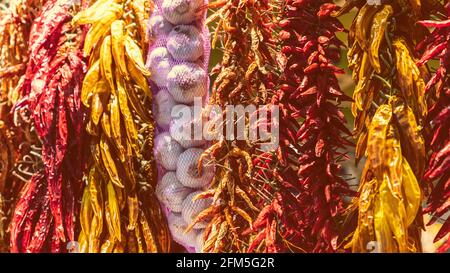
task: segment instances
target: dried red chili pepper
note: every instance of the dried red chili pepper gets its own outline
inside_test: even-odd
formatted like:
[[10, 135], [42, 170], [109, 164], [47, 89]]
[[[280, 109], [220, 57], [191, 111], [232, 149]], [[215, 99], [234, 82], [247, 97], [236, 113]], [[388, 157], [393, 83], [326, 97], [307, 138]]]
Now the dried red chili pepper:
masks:
[[[423, 51], [421, 60], [417, 64], [422, 65], [434, 59], [439, 59], [440, 63], [434, 74], [426, 86], [426, 91], [430, 97], [434, 102], [429, 109], [426, 125], [428, 123], [430, 133], [427, 139], [427, 143], [432, 152], [427, 169], [424, 175], [424, 180], [432, 185], [434, 185], [430, 182], [436, 181], [428, 200], [428, 205], [424, 212], [433, 214], [433, 218], [429, 224], [431, 224], [448, 212], [450, 208], [450, 122], [450, 79], [447, 71], [450, 69], [450, 18], [450, 4], [446, 4], [446, 8], [448, 17], [440, 21], [418, 21], [421, 25], [434, 28], [433, 32], [421, 43], [417, 47], [418, 51]], [[435, 238], [435, 242], [439, 241], [450, 233], [450, 220], [448, 217]], [[447, 241], [437, 251], [444, 252], [450, 249], [450, 236]]]
[[81, 7], [68, 1], [56, 0], [50, 0], [45, 3], [41, 13], [33, 23], [30, 34], [29, 55], [30, 59], [22, 83], [19, 87], [21, 97], [14, 110], [28, 109], [37, 134], [42, 143], [42, 154], [43, 170], [34, 174], [30, 182], [26, 187], [16, 208], [11, 226], [11, 252], [40, 252], [44, 251], [57, 252], [65, 250], [61, 243], [74, 240], [75, 232], [75, 216], [79, 207], [78, 202], [82, 185], [83, 167], [83, 154], [82, 156], [84, 115], [80, 99], [82, 78], [86, 70], [80, 49], [83, 31], [74, 29], [70, 22], [72, 12]]
[[37, 146], [37, 139], [31, 128], [30, 124], [25, 123], [15, 126], [11, 108], [18, 98], [17, 86], [21, 75], [25, 71], [28, 58], [28, 42], [31, 25], [35, 17], [42, 7], [42, 0], [13, 0], [0, 7], [0, 45], [0, 252], [9, 252], [9, 226], [13, 210], [21, 189], [39, 163], [38, 159], [31, 153]]
[[334, 65], [339, 59], [341, 43], [334, 34], [343, 30], [341, 23], [330, 15], [337, 7], [328, 0], [301, 1], [285, 0], [281, 12], [281, 20], [278, 24], [280, 31], [278, 37], [282, 51], [279, 60], [282, 64], [282, 73], [278, 91], [273, 95], [272, 104], [280, 106], [280, 143], [275, 155], [264, 154], [254, 162], [256, 168], [263, 169], [257, 175], [258, 179], [276, 181], [276, 188], [264, 187], [270, 192], [275, 191], [274, 198], [261, 212], [253, 227], [258, 233], [251, 245], [249, 251], [256, 249], [259, 244], [264, 241], [263, 251], [270, 252], [292, 251], [297, 252], [332, 252], [337, 250], [336, 242], [338, 231], [337, 225], [344, 206], [343, 195], [351, 193], [345, 180], [339, 175], [341, 168], [339, 161], [346, 156], [337, 150], [353, 144], [346, 138], [351, 134], [345, 125], [346, 120], [339, 106], [339, 102], [352, 100], [340, 90], [336, 76], [343, 71]]

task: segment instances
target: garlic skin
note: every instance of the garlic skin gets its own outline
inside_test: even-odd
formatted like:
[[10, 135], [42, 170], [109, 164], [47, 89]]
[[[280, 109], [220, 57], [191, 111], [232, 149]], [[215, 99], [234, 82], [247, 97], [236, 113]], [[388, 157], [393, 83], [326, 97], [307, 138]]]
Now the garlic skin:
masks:
[[203, 97], [207, 92], [207, 88], [206, 84], [207, 80], [207, 75], [205, 71], [199, 65], [192, 63], [182, 63], [174, 66], [167, 76], [167, 88], [175, 100], [180, 103], [190, 104], [193, 103], [196, 97]]
[[148, 58], [147, 65], [151, 73], [150, 79], [155, 82], [159, 87], [164, 88], [166, 87], [168, 75], [172, 69], [172, 61], [170, 55], [168, 51], [165, 47], [158, 47], [153, 50], [150, 54]]
[[204, 187], [210, 183], [214, 175], [214, 167], [210, 164], [207, 165], [203, 163], [202, 175], [199, 175], [198, 170], [198, 161], [201, 155], [205, 151], [202, 149], [194, 148], [190, 148], [181, 154], [178, 159], [176, 172], [178, 180], [185, 186], [191, 188], [199, 188]]
[[168, 36], [167, 43], [167, 48], [172, 57], [176, 60], [181, 61], [195, 62], [197, 60], [204, 54], [203, 49], [204, 39], [202, 34], [195, 26], [189, 25], [179, 25], [174, 27]]
[[158, 125], [162, 127], [167, 127], [170, 125], [171, 119], [172, 121], [171, 116], [172, 110], [176, 103], [171, 94], [165, 89], [162, 89], [155, 95], [154, 100], [154, 113], [155, 119]]
[[168, 221], [168, 226], [171, 233], [175, 241], [176, 241], [184, 245], [191, 246], [195, 246], [197, 238], [197, 231], [193, 229], [190, 232], [186, 233], [184, 232], [188, 225], [183, 219], [180, 213], [170, 213], [167, 219]]
[[163, 132], [156, 137], [155, 142], [155, 149], [154, 147], [155, 158], [164, 169], [169, 170], [176, 170], [178, 161], [180, 156], [184, 150], [182, 146], [178, 142], [172, 138], [168, 132]]
[[158, 198], [160, 202], [173, 212], [181, 212], [182, 208], [182, 204], [185, 199], [193, 190], [182, 185], [177, 178], [175, 172], [167, 172], [157, 184], [155, 191]]
[[[184, 201], [183, 201], [181, 214], [183, 219], [186, 223], [191, 223], [195, 220], [199, 213], [200, 213], [209, 207], [212, 203], [212, 198], [193, 200], [194, 197], [199, 194], [203, 192], [201, 191], [197, 191], [188, 195]], [[207, 223], [206, 221], [200, 221], [194, 225], [194, 229], [201, 229], [206, 227]]]
[[169, 35], [173, 28], [173, 25], [168, 21], [161, 15], [159, 14], [155, 14], [150, 17], [148, 24], [149, 35], [152, 37], [156, 37], [165, 36]]
[[182, 24], [187, 24], [191, 23], [196, 20], [196, 16], [199, 9], [203, 4], [203, 0], [164, 0], [162, 4], [162, 12], [165, 18], [170, 22], [175, 25]]

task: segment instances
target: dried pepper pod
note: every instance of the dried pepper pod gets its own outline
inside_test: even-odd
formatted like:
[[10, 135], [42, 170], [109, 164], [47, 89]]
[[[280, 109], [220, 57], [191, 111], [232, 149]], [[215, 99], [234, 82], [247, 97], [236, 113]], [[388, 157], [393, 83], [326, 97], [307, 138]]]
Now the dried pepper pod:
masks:
[[89, 110], [90, 119], [86, 127], [87, 132], [91, 135], [91, 145], [92, 164], [88, 178], [88, 185], [84, 191], [80, 215], [81, 231], [79, 238], [81, 252], [169, 252], [170, 237], [167, 225], [155, 196], [155, 165], [152, 152], [154, 132], [154, 123], [151, 111], [152, 96], [146, 77], [150, 75], [144, 64], [144, 55], [149, 42], [146, 36], [146, 22], [153, 8], [153, 2], [138, 0], [123, 1], [109, 0], [100, 0], [74, 16], [72, 23], [76, 25], [91, 24], [84, 43], [84, 55], [89, 57], [89, 68], [82, 85], [81, 100]]
[[[216, 75], [209, 103], [224, 108], [228, 105], [262, 105], [269, 100], [268, 90], [272, 87], [270, 79], [271, 71], [275, 66], [275, 61], [272, 55], [273, 42], [271, 36], [272, 8], [268, 1], [251, 1], [234, 0], [210, 2], [209, 7], [217, 10], [207, 20], [208, 24], [217, 21], [212, 39], [213, 49], [218, 41], [222, 43], [224, 54], [219, 65], [212, 70]], [[211, 162], [215, 167], [215, 175], [207, 191], [198, 195], [196, 199], [212, 198], [212, 205], [200, 213], [196, 219], [189, 225], [188, 230], [200, 222], [207, 222], [203, 236], [203, 252], [229, 252], [246, 251], [246, 245], [250, 238], [249, 234], [241, 234], [244, 229], [251, 227], [258, 211], [256, 205], [256, 191], [252, 186], [252, 177], [253, 169], [252, 156], [257, 146], [249, 141], [241, 140], [221, 140], [216, 142], [200, 156], [199, 166], [204, 162]], [[223, 120], [232, 113], [223, 110]]]
[[79, 147], [83, 147], [83, 113], [80, 100], [81, 84], [86, 68], [80, 51], [83, 35], [81, 30], [73, 28], [70, 22], [71, 14], [80, 9], [80, 5], [74, 5], [70, 2], [59, 0], [45, 2], [40, 14], [34, 21], [30, 31], [29, 58], [25, 73], [18, 87], [20, 98], [14, 106], [14, 112], [29, 111], [31, 121], [42, 144], [42, 158], [43, 168], [35, 173], [23, 191], [16, 207], [11, 225], [11, 252], [61, 252], [66, 251], [64, 243], [75, 240], [76, 226], [74, 220], [78, 210], [78, 200], [82, 186], [83, 168], [83, 156]]
[[[379, 250], [383, 252], [421, 252], [420, 231], [423, 225], [421, 204], [424, 186], [420, 181], [425, 167], [425, 149], [422, 128], [427, 109], [425, 97], [425, 79], [428, 70], [417, 67], [413, 52], [413, 48], [426, 33], [426, 29], [413, 25], [425, 13], [421, 4], [429, 1], [407, 1], [397, 0], [384, 2], [380, 5], [373, 5], [359, 1], [357, 14], [350, 28], [349, 35], [349, 43], [351, 47], [348, 53], [349, 68], [353, 70], [353, 78], [356, 82], [353, 98], [352, 112], [355, 116], [354, 135], [357, 140], [356, 149], [356, 160], [359, 161], [363, 156], [367, 157], [360, 183], [358, 195], [348, 209], [349, 213], [342, 238], [351, 240], [345, 246], [355, 252], [367, 252], [371, 251], [369, 242], [376, 241], [379, 245]], [[336, 16], [347, 10], [343, 8]], [[347, 1], [345, 6], [350, 5], [352, 1]]]
[[[426, 121], [426, 125], [431, 130], [427, 137], [427, 144], [432, 152], [424, 177], [425, 181], [430, 183], [435, 181], [433, 188], [428, 200], [428, 205], [424, 210], [425, 213], [431, 213], [433, 217], [429, 224], [431, 224], [444, 215], [450, 210], [449, 200], [450, 196], [450, 111], [450, 80], [448, 74], [450, 67], [449, 61], [450, 55], [450, 4], [446, 4], [447, 16], [439, 21], [430, 21], [432, 20], [418, 21], [422, 26], [434, 28], [433, 32], [422, 42], [416, 48], [423, 54], [417, 65], [422, 65], [434, 59], [438, 59], [440, 63], [434, 74], [427, 84], [426, 89], [427, 94], [432, 101]], [[450, 219], [447, 218], [435, 238], [435, 242], [439, 241], [450, 233]], [[437, 251], [444, 252], [450, 249], [450, 237]]]
[[38, 142], [30, 124], [26, 123], [15, 126], [14, 117], [11, 113], [11, 108], [18, 98], [17, 86], [21, 76], [25, 71], [28, 59], [28, 43], [30, 30], [33, 20], [40, 10], [44, 1], [28, 0], [14, 0], [0, 7], [0, 32], [2, 36], [0, 40], [0, 147], [1, 154], [0, 159], [0, 215], [0, 252], [7, 252], [9, 248], [9, 233], [8, 228], [14, 207], [24, 182], [27, 182], [36, 169], [40, 161], [36, 156], [29, 154], [33, 147], [37, 147]]
[[301, 1], [285, 0], [282, 5], [277, 26], [281, 54], [278, 58], [281, 65], [281, 76], [271, 103], [280, 107], [280, 136], [279, 147], [275, 152], [262, 154], [254, 162], [257, 169], [255, 178], [266, 182], [265, 190], [274, 195], [265, 206], [254, 223], [253, 228], [256, 232], [248, 251], [281, 252], [333, 252], [337, 250], [337, 237], [344, 207], [343, 197], [351, 193], [345, 180], [340, 174], [342, 167], [339, 162], [346, 157], [345, 152], [338, 151], [353, 145], [347, 138], [351, 132], [345, 127], [346, 120], [339, 106], [341, 102], [350, 100], [340, 89], [335, 75], [343, 71], [334, 65], [339, 59], [341, 43], [336, 36], [336, 32], [343, 31], [343, 27], [339, 21], [330, 14], [338, 8], [330, 1]]

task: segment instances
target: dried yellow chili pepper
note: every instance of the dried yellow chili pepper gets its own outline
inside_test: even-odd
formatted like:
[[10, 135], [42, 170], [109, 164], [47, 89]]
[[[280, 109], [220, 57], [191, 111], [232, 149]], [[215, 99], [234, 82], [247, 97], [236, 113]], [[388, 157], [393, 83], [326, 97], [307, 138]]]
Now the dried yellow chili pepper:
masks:
[[[367, 158], [361, 178], [358, 197], [354, 199], [348, 210], [349, 219], [357, 217], [357, 225], [343, 241], [349, 240], [345, 246], [355, 252], [365, 252], [370, 251], [368, 244], [373, 241], [377, 242], [381, 252], [415, 252], [421, 250], [420, 239], [422, 190], [417, 178], [422, 177], [425, 161], [425, 150], [421, 127], [426, 111], [424, 73], [417, 67], [413, 52], [416, 39], [425, 33], [425, 29], [413, 26], [421, 15], [421, 0], [395, 0], [376, 6], [365, 3], [359, 10], [349, 31], [349, 43], [351, 47], [348, 53], [349, 66], [353, 71], [353, 79], [357, 82], [353, 97], [352, 112], [355, 116], [356, 158], [357, 162], [364, 154]], [[337, 13], [338, 16], [353, 6], [352, 1], [346, 1], [343, 11]]]

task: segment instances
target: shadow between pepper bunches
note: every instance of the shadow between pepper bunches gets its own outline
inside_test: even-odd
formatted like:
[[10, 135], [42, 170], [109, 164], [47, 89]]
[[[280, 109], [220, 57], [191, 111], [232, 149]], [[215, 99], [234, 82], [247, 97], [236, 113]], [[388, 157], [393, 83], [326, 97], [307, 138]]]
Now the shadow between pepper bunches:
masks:
[[148, 151], [153, 151], [154, 122], [151, 112], [151, 93], [146, 77], [150, 75], [144, 64], [143, 55], [148, 47], [148, 40], [146, 36], [146, 22], [154, 6], [153, 2], [144, 0], [99, 0], [75, 16], [72, 22], [76, 25], [91, 24], [85, 40], [83, 52], [85, 56], [89, 56], [89, 68], [83, 82], [81, 101], [89, 110], [90, 117], [86, 129], [91, 136], [92, 165], [87, 179], [88, 185], [84, 191], [80, 213], [81, 231], [79, 238], [80, 252], [169, 252], [171, 240], [166, 221], [154, 194], [155, 170], [153, 155]]
[[370, 5], [365, 1], [353, 1], [345, 2], [343, 8], [334, 16], [338, 16], [355, 7], [359, 10], [350, 28], [348, 44], [352, 47], [348, 53], [349, 66], [353, 71], [353, 78], [357, 84], [353, 96], [352, 112], [355, 117], [354, 135], [357, 140], [356, 153], [356, 163], [364, 156], [367, 158], [361, 178], [358, 194], [349, 208], [343, 236], [342, 243], [354, 252], [370, 252], [370, 243], [376, 242], [380, 252], [421, 252], [420, 234], [423, 224], [421, 203], [428, 187], [421, 179], [425, 166], [426, 155], [423, 134], [423, 126], [427, 112], [427, 106], [425, 96], [425, 80], [428, 76], [428, 69], [416, 67], [413, 48], [426, 34], [426, 28], [414, 25], [417, 20], [428, 13], [431, 6], [430, 1], [407, 1], [401, 0], [383, 1], [381, 5]]

